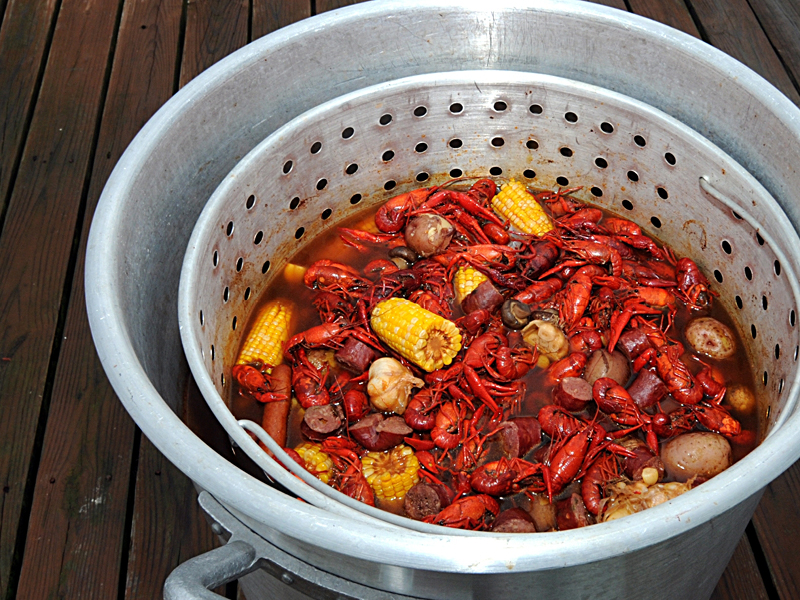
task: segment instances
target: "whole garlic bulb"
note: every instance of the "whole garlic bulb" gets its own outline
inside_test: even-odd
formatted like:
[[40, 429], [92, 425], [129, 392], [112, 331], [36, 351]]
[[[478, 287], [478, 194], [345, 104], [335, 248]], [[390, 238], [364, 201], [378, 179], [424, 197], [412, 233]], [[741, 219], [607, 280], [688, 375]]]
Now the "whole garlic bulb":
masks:
[[403, 414], [409, 401], [412, 388], [418, 388], [424, 386], [424, 381], [416, 377], [396, 359], [388, 357], [383, 357], [373, 362], [369, 370], [369, 378], [367, 390], [372, 405], [377, 409], [383, 411], [392, 411], [399, 415]]

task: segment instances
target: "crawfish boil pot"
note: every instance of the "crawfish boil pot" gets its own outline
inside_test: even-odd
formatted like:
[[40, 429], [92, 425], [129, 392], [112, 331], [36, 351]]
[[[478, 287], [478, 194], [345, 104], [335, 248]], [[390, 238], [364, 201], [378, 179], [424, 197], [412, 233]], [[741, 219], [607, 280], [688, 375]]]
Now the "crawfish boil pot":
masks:
[[[140, 132], [113, 171], [95, 214], [86, 257], [87, 307], [97, 350], [116, 392], [142, 431], [201, 489], [200, 502], [227, 545], [177, 568], [164, 589], [169, 598], [213, 597], [205, 588], [240, 576], [246, 597], [393, 598], [565, 597], [694, 598], [710, 596], [766, 486], [800, 456], [798, 421], [797, 233], [800, 211], [791, 192], [800, 188], [800, 110], [748, 68], [694, 38], [634, 15], [578, 2], [538, 2], [530, 5], [500, 0], [489, 9], [474, 2], [379, 2], [362, 4], [309, 19], [254, 42], [206, 71], [173, 97]], [[188, 372], [178, 325], [178, 285], [185, 248], [206, 202], [246, 155], [279, 128], [327, 101], [369, 88], [358, 125], [335, 123], [342, 140], [348, 126], [365, 131], [412, 119], [432, 118], [434, 110], [450, 111], [453, 120], [448, 131], [428, 131], [424, 141], [432, 152], [460, 135], [455, 104], [475, 111], [474, 98], [462, 87], [448, 104], [427, 106], [422, 100], [399, 105], [368, 95], [409, 84], [406, 78], [441, 72], [442, 88], [471, 70], [485, 70], [472, 81], [489, 124], [464, 144], [485, 143], [486, 151], [521, 144], [535, 155], [527, 167], [545, 188], [560, 185], [559, 176], [585, 181], [598, 204], [618, 189], [625, 192], [614, 199], [651, 233], [693, 256], [714, 279], [750, 350], [768, 428], [767, 439], [745, 458], [699, 488], [660, 506], [620, 520], [573, 531], [523, 535], [409, 529], [307, 487], [305, 503], [248, 475], [208, 447], [180, 418]], [[312, 188], [297, 197], [277, 198], [262, 227], [263, 238], [285, 248], [337, 221], [339, 212], [352, 209], [350, 194], [318, 204]], [[659, 118], [674, 118], [702, 148], [731, 162], [734, 170], [695, 172], [694, 202], [709, 209], [686, 208], [698, 218], [679, 218], [670, 168], [679, 169], [688, 156], [657, 127]], [[365, 204], [418, 185], [420, 172], [439, 177], [443, 162], [416, 162], [384, 160], [381, 156], [340, 156], [342, 161], [358, 162]], [[547, 167], [549, 157], [582, 156], [571, 126], [600, 128], [594, 135], [617, 136], [611, 153], [587, 153], [581, 166], [557, 172]], [[503, 113], [521, 109], [534, 118], [561, 119], [565, 133], [558, 139], [503, 130]], [[554, 94], [536, 97], [537, 85], [525, 75], [597, 92], [596, 103], [572, 103]], [[302, 172], [316, 139], [301, 139], [272, 166], [288, 177]], [[209, 370], [222, 383], [234, 349], [222, 343]], [[598, 157], [614, 168], [617, 188], [592, 184]], [[648, 119], [628, 117], [603, 103], [627, 99]], [[204, 312], [202, 327], [221, 329], [224, 309]], [[237, 211], [247, 211], [266, 198], [261, 192], [243, 194]], [[346, 162], [328, 176], [331, 190], [349, 175]], [[324, 175], [307, 172], [302, 184], [317, 189]], [[459, 163], [449, 165], [467, 171], [496, 164]], [[235, 238], [236, 225], [221, 224], [225, 238]], [[407, 140], [409, 154], [422, 140]]]

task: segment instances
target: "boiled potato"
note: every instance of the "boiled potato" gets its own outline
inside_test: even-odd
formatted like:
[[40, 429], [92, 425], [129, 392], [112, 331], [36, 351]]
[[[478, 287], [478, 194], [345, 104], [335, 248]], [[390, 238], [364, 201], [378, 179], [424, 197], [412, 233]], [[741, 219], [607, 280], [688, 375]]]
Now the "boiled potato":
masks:
[[725, 403], [728, 404], [733, 412], [739, 415], [749, 414], [753, 411], [756, 405], [756, 399], [754, 394], [750, 388], [741, 384], [733, 384], [727, 388], [725, 399]]
[[728, 468], [732, 463], [730, 443], [723, 436], [710, 432], [693, 432], [680, 435], [670, 440], [663, 446], [661, 457], [669, 476], [680, 482], [685, 482], [695, 476], [710, 478]]
[[702, 317], [692, 320], [686, 327], [685, 334], [687, 341], [694, 350], [715, 359], [722, 359], [731, 357], [736, 352], [736, 343], [733, 331], [728, 327], [712, 317]]

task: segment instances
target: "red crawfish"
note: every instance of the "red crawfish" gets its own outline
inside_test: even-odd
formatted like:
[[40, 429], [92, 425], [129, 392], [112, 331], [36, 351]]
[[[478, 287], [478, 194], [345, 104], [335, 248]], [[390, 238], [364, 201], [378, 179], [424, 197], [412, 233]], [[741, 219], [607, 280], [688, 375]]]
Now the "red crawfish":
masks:
[[[499, 460], [484, 465], [475, 470], [470, 479], [470, 485], [476, 492], [496, 496], [503, 496], [517, 493], [528, 488], [531, 492], [539, 492], [549, 489], [549, 476], [547, 467], [541, 463], [532, 463], [519, 458], [509, 459], [504, 457]], [[540, 481], [535, 478], [541, 476]]]
[[656, 351], [656, 368], [659, 376], [664, 382], [672, 397], [682, 404], [697, 404], [703, 397], [703, 388], [696, 380], [680, 357], [683, 352], [682, 344], [666, 344]]
[[685, 296], [690, 306], [694, 308], [704, 308], [710, 305], [712, 298], [712, 293], [710, 290], [708, 281], [694, 261], [688, 258], [682, 258], [677, 261], [676, 270], [676, 276], [678, 288]]
[[356, 450], [356, 444], [350, 440], [344, 438], [332, 437], [322, 442], [322, 450], [330, 456], [335, 468], [331, 481], [333, 487], [348, 496], [371, 506], [375, 506], [374, 497], [374, 492], [364, 476], [362, 470], [362, 464]]
[[316, 368], [307, 358], [305, 351], [301, 348], [295, 353], [296, 359], [292, 369], [292, 385], [296, 398], [303, 408], [330, 404], [330, 396], [325, 384], [328, 373], [327, 368], [322, 371]]
[[396, 233], [400, 231], [404, 228], [411, 213], [430, 197], [435, 191], [439, 189], [438, 186], [427, 188], [419, 188], [398, 195], [390, 199], [379, 208], [375, 216], [375, 223], [380, 232], [391, 234]]
[[592, 464], [588, 469], [581, 482], [581, 494], [586, 507], [593, 515], [599, 515], [601, 508], [601, 502], [603, 495], [603, 491], [605, 484], [620, 477], [619, 470], [619, 465], [617, 459], [613, 454], [607, 453], [602, 453]]
[[626, 431], [641, 428], [646, 432], [648, 445], [653, 452], [658, 454], [658, 440], [652, 429], [650, 415], [641, 411], [628, 392], [613, 379], [605, 377], [596, 380], [592, 388], [593, 398], [597, 404], [598, 409], [610, 417], [612, 421], [628, 428]]
[[481, 494], [480, 495], [461, 497], [436, 515], [429, 516], [424, 519], [424, 522], [456, 528], [479, 530], [487, 527], [487, 520], [499, 514], [499, 503], [489, 495]]

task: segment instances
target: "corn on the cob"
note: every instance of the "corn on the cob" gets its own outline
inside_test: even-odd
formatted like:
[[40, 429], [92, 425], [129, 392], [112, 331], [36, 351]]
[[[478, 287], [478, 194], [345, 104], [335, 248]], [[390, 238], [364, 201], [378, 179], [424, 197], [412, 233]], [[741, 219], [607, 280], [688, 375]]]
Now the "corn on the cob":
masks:
[[371, 326], [380, 339], [408, 360], [429, 372], [450, 364], [461, 348], [461, 335], [455, 324], [444, 318], [423, 308], [411, 301], [399, 298], [390, 298], [377, 304], [373, 309], [371, 319]]
[[324, 452], [322, 452], [320, 444], [309, 442], [304, 442], [294, 449], [304, 461], [306, 470], [326, 484], [329, 482], [333, 466], [331, 458]]
[[554, 226], [550, 219], [536, 200], [533, 195], [529, 193], [524, 185], [512, 178], [508, 183], [503, 185], [500, 192], [492, 199], [491, 204], [495, 211], [505, 218], [511, 221], [515, 228], [524, 233], [540, 236], [552, 230]]
[[370, 452], [362, 458], [362, 467], [364, 476], [378, 498], [386, 500], [403, 499], [410, 488], [419, 481], [419, 462], [411, 448], [405, 445], [399, 445], [391, 450], [384, 452]]
[[294, 311], [293, 305], [284, 300], [276, 299], [266, 305], [257, 316], [253, 325], [250, 330], [237, 360], [237, 364], [246, 364], [260, 361], [269, 366], [276, 366], [283, 361], [283, 344], [288, 340], [291, 322]]
[[479, 271], [470, 266], [460, 266], [455, 273], [453, 282], [456, 300], [459, 304], [473, 291], [482, 283], [489, 278]]

